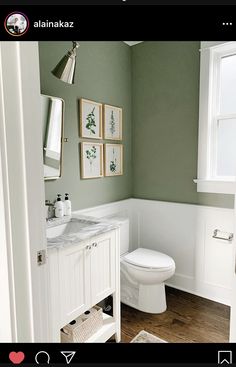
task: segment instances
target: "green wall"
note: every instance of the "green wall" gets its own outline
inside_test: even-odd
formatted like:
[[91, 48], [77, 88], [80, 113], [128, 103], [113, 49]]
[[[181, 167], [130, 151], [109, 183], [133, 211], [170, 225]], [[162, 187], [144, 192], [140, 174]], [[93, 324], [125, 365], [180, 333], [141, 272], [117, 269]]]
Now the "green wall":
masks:
[[[69, 192], [74, 210], [128, 198], [132, 195], [131, 133], [131, 48], [122, 42], [80, 42], [80, 47], [78, 52], [75, 85], [69, 85], [58, 80], [50, 72], [62, 57], [71, 47], [71, 42], [39, 42], [41, 85], [41, 93], [60, 97], [65, 100], [65, 128], [64, 135], [70, 140], [64, 144], [63, 167], [62, 179], [45, 182], [46, 198], [54, 201], [57, 193]], [[83, 140], [79, 138], [79, 129], [78, 101], [81, 97], [113, 105], [121, 106], [123, 110], [124, 176], [84, 180], [80, 180], [79, 142]]]
[[[54, 201], [57, 193], [69, 192], [72, 200], [73, 210], [88, 207], [132, 197], [148, 199], [225, 207], [233, 207], [233, 196], [229, 195], [203, 194], [197, 193], [193, 179], [197, 177], [198, 108], [199, 86], [199, 50], [200, 46], [199, 42], [144, 42], [131, 48], [122, 42], [82, 42], [78, 52], [75, 85], [68, 85], [58, 80], [51, 74], [51, 70], [71, 46], [71, 42], [39, 42], [41, 82], [42, 93], [62, 97], [65, 101], [65, 135], [70, 141], [64, 144], [63, 174], [60, 180], [45, 182], [46, 198]], [[80, 180], [79, 138], [78, 127], [79, 121], [78, 100], [82, 97], [105, 103], [117, 105], [123, 107], [124, 151], [124, 176], [86, 180]]]
[[132, 137], [133, 159], [133, 196], [139, 198], [186, 203], [191, 203], [227, 207], [233, 207], [233, 196], [229, 195], [203, 194], [197, 193], [193, 179], [197, 177], [198, 114], [200, 57], [199, 50], [200, 42], [145, 42], [132, 47], [132, 116], [133, 122]]

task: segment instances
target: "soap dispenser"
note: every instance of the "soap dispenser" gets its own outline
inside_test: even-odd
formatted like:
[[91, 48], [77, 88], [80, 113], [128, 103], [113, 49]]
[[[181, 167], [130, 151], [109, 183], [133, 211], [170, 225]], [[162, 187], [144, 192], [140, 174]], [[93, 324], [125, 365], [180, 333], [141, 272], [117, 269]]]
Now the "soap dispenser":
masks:
[[71, 200], [70, 202], [68, 195], [70, 194], [66, 193], [65, 192], [65, 196], [64, 209], [64, 215], [66, 216], [70, 216], [71, 214]]
[[61, 200], [61, 196], [59, 193], [57, 196], [57, 200], [55, 204], [55, 215], [58, 219], [59, 218], [63, 217], [64, 213], [64, 205], [62, 201]]

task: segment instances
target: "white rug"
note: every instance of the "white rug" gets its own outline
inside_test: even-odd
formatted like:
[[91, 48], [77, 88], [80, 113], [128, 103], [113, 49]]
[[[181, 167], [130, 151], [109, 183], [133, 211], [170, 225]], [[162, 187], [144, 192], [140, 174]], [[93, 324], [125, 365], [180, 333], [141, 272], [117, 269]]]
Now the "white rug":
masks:
[[164, 340], [159, 338], [152, 334], [145, 331], [146, 330], [141, 330], [131, 341], [131, 343], [168, 343]]

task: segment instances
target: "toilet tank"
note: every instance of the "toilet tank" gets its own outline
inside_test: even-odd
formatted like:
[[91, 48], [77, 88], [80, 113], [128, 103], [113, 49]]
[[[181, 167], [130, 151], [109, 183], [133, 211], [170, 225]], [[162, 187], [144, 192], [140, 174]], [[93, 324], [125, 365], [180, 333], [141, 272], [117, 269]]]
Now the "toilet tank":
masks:
[[129, 218], [124, 216], [121, 216], [117, 214], [115, 214], [108, 217], [106, 218], [113, 221], [117, 223], [120, 227], [120, 254], [122, 255], [129, 251], [129, 241], [130, 237], [129, 230]]

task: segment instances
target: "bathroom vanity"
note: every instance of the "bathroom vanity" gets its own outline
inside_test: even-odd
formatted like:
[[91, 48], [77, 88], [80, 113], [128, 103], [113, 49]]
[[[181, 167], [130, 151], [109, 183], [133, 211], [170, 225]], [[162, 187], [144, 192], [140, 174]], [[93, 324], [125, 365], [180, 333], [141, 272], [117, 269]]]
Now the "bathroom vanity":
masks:
[[113, 297], [113, 316], [103, 313], [103, 326], [85, 342], [106, 342], [111, 336], [115, 335], [116, 341], [120, 342], [120, 252], [119, 227], [111, 222], [95, 219], [88, 217], [74, 216], [70, 218], [55, 219], [47, 224], [48, 258], [48, 283], [50, 306], [50, 340], [53, 342], [60, 342], [60, 329], [111, 294]]

